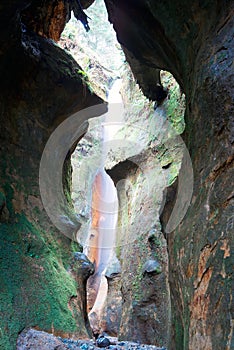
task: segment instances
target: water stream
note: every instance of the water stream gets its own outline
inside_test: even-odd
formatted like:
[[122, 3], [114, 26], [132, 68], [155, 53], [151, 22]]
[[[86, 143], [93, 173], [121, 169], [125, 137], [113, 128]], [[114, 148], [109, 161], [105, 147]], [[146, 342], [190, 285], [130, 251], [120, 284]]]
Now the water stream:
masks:
[[[95, 265], [95, 274], [89, 278], [87, 287], [88, 291], [87, 301], [90, 323], [94, 333], [98, 332], [98, 326], [107, 295], [108, 289], [108, 285], [105, 273], [108, 266], [115, 253], [116, 232], [116, 228], [118, 217], [118, 200], [116, 188], [112, 180], [105, 170], [105, 163], [110, 144], [115, 134], [121, 126], [120, 122], [122, 113], [120, 110], [122, 106], [119, 91], [121, 82], [117, 80], [110, 91], [108, 99], [109, 103], [117, 102], [113, 110], [110, 103], [109, 111], [102, 125], [102, 154], [100, 167], [97, 171], [94, 180], [92, 188], [92, 221], [91, 228], [86, 247], [84, 251], [87, 256]], [[117, 107], [119, 113], [115, 113]]]

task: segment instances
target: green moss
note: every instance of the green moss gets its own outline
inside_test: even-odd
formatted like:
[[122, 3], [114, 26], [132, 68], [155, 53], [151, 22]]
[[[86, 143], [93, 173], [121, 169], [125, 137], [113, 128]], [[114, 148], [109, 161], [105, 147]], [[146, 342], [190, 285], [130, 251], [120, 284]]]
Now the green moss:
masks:
[[[0, 294], [0, 348], [6, 350], [15, 349], [15, 344], [18, 333], [24, 328], [37, 326], [41, 329], [48, 330], [54, 329], [63, 332], [73, 332], [77, 331], [77, 325], [70, 310], [68, 308], [68, 303], [71, 297], [76, 295], [77, 286], [75, 282], [67, 272], [63, 264], [63, 255], [57, 243], [47, 244], [46, 234], [30, 223], [24, 215], [17, 215], [17, 223], [9, 224], [0, 224], [0, 265], [1, 271]], [[73, 244], [72, 249], [76, 249]]]
[[140, 235], [137, 240], [136, 245], [136, 250], [138, 258], [137, 266], [135, 276], [132, 283], [132, 286], [133, 300], [138, 301], [142, 300], [143, 296], [143, 292], [144, 288], [142, 288], [142, 284], [143, 276], [142, 272], [143, 264], [147, 256], [148, 252], [147, 245], [145, 241], [146, 238], [145, 235]]
[[88, 74], [83, 70], [80, 69], [76, 72], [82, 77], [83, 80], [87, 81], [88, 79]]
[[143, 297], [143, 288], [141, 287], [142, 277], [142, 262], [140, 262], [137, 267], [137, 271], [136, 272], [134, 280], [133, 278], [132, 286], [133, 300], [136, 301], [140, 301]]
[[163, 245], [162, 241], [159, 237], [158, 235], [154, 234], [155, 235], [151, 235], [150, 238], [150, 243], [151, 251], [152, 249], [155, 253], [156, 251], [156, 249], [161, 249]]
[[171, 163], [170, 170], [168, 180], [168, 186], [171, 186], [175, 181], [178, 175], [178, 164], [174, 163], [172, 165]]
[[72, 173], [71, 160], [70, 156], [66, 158], [63, 167], [63, 178], [62, 176], [63, 189], [65, 197], [67, 200], [69, 206], [72, 207], [73, 207], [71, 195], [72, 183]]
[[163, 71], [161, 73], [161, 77], [163, 85], [169, 90], [169, 93], [168, 98], [165, 104], [166, 112], [168, 119], [170, 122], [172, 126], [178, 134], [180, 134], [184, 131], [185, 125], [184, 121], [185, 103], [185, 95], [183, 94], [182, 93], [178, 84], [174, 78], [169, 72]]

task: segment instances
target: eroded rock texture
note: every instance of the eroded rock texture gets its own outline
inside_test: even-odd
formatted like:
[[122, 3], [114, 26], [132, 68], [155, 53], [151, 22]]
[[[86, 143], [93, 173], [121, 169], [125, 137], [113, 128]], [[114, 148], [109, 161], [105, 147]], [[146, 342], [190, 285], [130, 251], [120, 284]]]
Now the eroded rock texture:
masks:
[[[44, 210], [40, 197], [39, 184], [39, 168], [42, 152], [49, 137], [57, 126], [74, 112], [101, 102], [99, 98], [91, 93], [78, 73], [80, 68], [75, 61], [52, 41], [36, 34], [21, 24], [21, 13], [32, 1], [12, 1], [10, 2], [1, 2], [0, 69], [0, 126], [1, 150], [0, 170], [0, 263], [1, 267], [0, 288], [0, 349], [15, 349], [17, 334], [26, 327], [34, 327], [58, 334], [88, 337], [85, 321], [86, 311], [84, 305], [83, 284], [78, 284], [74, 274], [75, 266], [71, 272], [71, 253], [81, 248], [56, 230]], [[56, 2], [47, 2], [49, 9]], [[47, 9], [44, 1], [44, 14]]]
[[[31, 30], [44, 37], [54, 39], [52, 40], [58, 41], [66, 23], [67, 23], [71, 16], [71, 11], [75, 12], [76, 19], [82, 20], [83, 14], [78, 1], [74, 0], [52, 0], [48, 2], [43, 2], [36, 0], [32, 1], [28, 1], [28, 3], [21, 15], [24, 24], [26, 25], [27, 29]], [[92, 4], [95, 0], [81, 0], [80, 3], [82, 8], [86, 8]]]
[[161, 231], [158, 214], [165, 184], [165, 174], [150, 149], [140, 154], [116, 165], [109, 172], [117, 186], [119, 202], [119, 219], [117, 231], [117, 247], [116, 251], [121, 264], [121, 278], [119, 282], [122, 295], [122, 310], [119, 329], [119, 339], [124, 340], [131, 339], [136, 342], [161, 346], [167, 346], [168, 338], [170, 304], [167, 280], [168, 276], [168, 261], [166, 241]]
[[110, 20], [113, 24], [120, 42], [129, 53], [128, 58], [134, 70], [134, 61], [142, 66], [141, 77], [141, 85], [148, 86], [147, 76], [142, 73], [148, 67], [161, 68], [171, 71], [186, 94], [186, 129], [183, 137], [189, 150], [193, 164], [194, 176], [194, 188], [192, 201], [188, 212], [182, 223], [168, 237], [169, 263], [169, 277], [172, 307], [171, 349], [231, 349], [231, 262], [230, 253], [231, 235], [233, 231], [233, 148], [233, 123], [232, 119], [233, 85], [232, 65], [233, 61], [233, 22], [232, 18], [233, 6], [232, 1], [150, 1], [105, 0], [109, 13]]
[[[232, 155], [233, 137], [232, 105], [233, 89], [233, 78], [232, 74], [233, 54], [232, 41], [233, 37], [233, 5], [231, 1], [205, 0], [201, 1], [167, 0], [162, 1], [146, 0], [105, 0], [109, 15], [135, 75], [145, 93], [151, 98], [155, 96], [153, 76], [158, 83], [158, 69], [164, 69], [173, 73], [186, 95], [187, 111], [184, 137], [192, 158], [194, 171], [194, 190], [191, 205], [185, 218], [175, 231], [168, 235], [169, 267], [169, 277], [172, 307], [172, 316], [170, 348], [178, 350], [193, 349], [215, 350], [231, 349], [231, 252], [230, 243], [233, 230], [233, 159]], [[42, 2], [25, 0], [13, 1], [0, 2], [0, 90], [1, 122], [0, 126], [1, 144], [0, 203], [0, 262], [1, 266], [0, 295], [0, 346], [4, 349], [15, 349], [17, 334], [25, 327], [34, 327], [64, 335], [88, 336], [84, 320], [84, 303], [74, 275], [69, 271], [71, 251], [79, 248], [72, 245], [70, 240], [57, 232], [44, 212], [39, 193], [38, 173], [41, 154], [48, 138], [57, 125], [72, 113], [101, 100], [92, 95], [78, 74], [79, 66], [48, 38], [57, 40], [67, 19], [67, 1], [54, 1]], [[131, 337], [137, 329], [132, 327], [127, 335]], [[136, 312], [143, 312], [141, 308], [136, 304]]]

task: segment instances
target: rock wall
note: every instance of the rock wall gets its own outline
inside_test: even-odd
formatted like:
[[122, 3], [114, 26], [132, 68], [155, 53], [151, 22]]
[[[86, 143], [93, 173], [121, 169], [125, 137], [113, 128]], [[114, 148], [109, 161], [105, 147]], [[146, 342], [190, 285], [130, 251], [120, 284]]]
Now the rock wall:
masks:
[[183, 129], [184, 99], [174, 78], [167, 72], [163, 72], [162, 80], [168, 90], [168, 99], [154, 111], [153, 103], [143, 96], [127, 64], [121, 89], [124, 105], [124, 122], [121, 129], [116, 134], [117, 143], [113, 145], [107, 161], [108, 172], [115, 182], [118, 191], [119, 205], [119, 219], [117, 231], [116, 252], [120, 262], [121, 270], [120, 278], [116, 279], [116, 290], [109, 290], [109, 308], [114, 304], [118, 305], [115, 291], [120, 291], [122, 295], [122, 311], [118, 307], [113, 311], [116, 320], [120, 319], [119, 339], [132, 339], [136, 341], [159, 346], [167, 346], [169, 337], [170, 307], [168, 283], [168, 260], [166, 240], [162, 232], [159, 218], [160, 210], [164, 201], [164, 193], [168, 185], [174, 182], [180, 168], [182, 140], [178, 134]]
[[[232, 191], [233, 167], [233, 123], [232, 119], [233, 77], [232, 73], [233, 55], [232, 41], [233, 31], [233, 3], [229, 0], [224, 1], [212, 0], [199, 1], [169, 0], [162, 1], [144, 0], [137, 1], [105, 0], [108, 10], [119, 40], [127, 53], [128, 60], [145, 93], [151, 98], [155, 94], [152, 76], [148, 74], [148, 68], [154, 75], [157, 84], [158, 69], [164, 69], [173, 73], [186, 95], [186, 129], [183, 136], [189, 150], [193, 164], [194, 176], [194, 188], [192, 201], [188, 212], [182, 223], [167, 237], [169, 257], [169, 276], [172, 310], [170, 349], [230, 350], [232, 346], [231, 281], [231, 235], [233, 231], [233, 195]], [[0, 259], [1, 269], [0, 294], [1, 301], [0, 318], [0, 344], [3, 349], [14, 349], [18, 333], [29, 326], [59, 334], [86, 337], [87, 333], [83, 296], [83, 280], [76, 280], [70, 270], [72, 252], [78, 249], [69, 239], [57, 232], [44, 212], [39, 193], [38, 174], [40, 159], [46, 141], [57, 125], [72, 113], [101, 100], [91, 94], [78, 72], [80, 68], [70, 57], [56, 46], [49, 38], [57, 39], [65, 23], [64, 14], [66, 2], [51, 1], [40, 7], [37, 1], [21, 0], [1, 3], [0, 40], [1, 47], [0, 58], [1, 153], [0, 194]], [[42, 26], [30, 26], [33, 10], [39, 11]], [[139, 314], [138, 325], [133, 329], [128, 328], [128, 335], [141, 328], [139, 321], [148, 315], [149, 309], [144, 316]], [[134, 305], [137, 312], [142, 313], [142, 299]], [[168, 216], [167, 207], [161, 218]], [[124, 291], [128, 303], [129, 291]], [[155, 302], [154, 290], [152, 295]]]
[[[230, 256], [231, 232], [233, 232], [233, 195], [232, 191], [233, 167], [233, 125], [232, 121], [233, 77], [232, 73], [233, 49], [231, 45], [233, 32], [233, 23], [232, 19], [233, 5], [231, 1], [157, 1], [143, 0], [138, 2], [118, 0], [105, 0], [109, 13], [109, 17], [114, 26], [119, 41], [142, 66], [165, 69], [173, 73], [186, 95], [186, 129], [183, 136], [191, 156], [194, 173], [194, 185], [192, 201], [187, 214], [182, 223], [168, 237], [169, 265], [169, 278], [172, 304], [171, 349], [230, 349], [232, 340], [231, 287], [231, 260]], [[130, 65], [134, 65], [134, 60], [128, 57]], [[145, 83], [147, 87], [147, 73]]]
[[52, 332], [57, 335], [87, 337], [89, 332], [86, 314], [84, 287], [87, 272], [78, 267], [81, 262], [72, 260], [74, 252], [79, 251], [80, 247], [58, 231], [50, 221], [42, 205], [39, 188], [39, 168], [41, 156], [45, 145], [53, 130], [64, 120], [76, 111], [101, 102], [99, 98], [91, 93], [78, 72], [80, 68], [72, 58], [55, 44], [52, 40], [44, 38], [29, 30], [21, 24], [21, 12], [31, 1], [13, 1], [9, 3], [1, 3], [0, 68], [0, 136], [1, 140], [0, 153], [0, 261], [1, 268], [0, 287], [0, 348], [6, 350], [15, 349], [17, 335], [25, 328], [31, 327]]
[[[25, 2], [26, 5], [24, 10], [21, 14], [22, 22], [26, 25], [27, 29], [31, 30], [46, 38], [50, 38], [57, 42], [59, 40], [66, 23], [68, 22], [71, 17], [71, 11], [75, 12], [74, 15], [76, 18], [82, 21], [83, 17], [81, 10], [77, 1], [71, 0], [52, 0], [48, 2], [43, 3], [37, 0]], [[81, 0], [80, 3], [82, 8], [86, 8], [92, 4], [95, 0]]]
[[122, 311], [118, 337], [122, 340], [132, 339], [133, 341], [160, 346], [167, 346], [168, 338], [170, 307], [168, 286], [167, 282], [168, 276], [168, 261], [166, 241], [161, 231], [161, 227], [159, 221], [159, 211], [163, 195], [163, 190], [165, 186], [163, 170], [160, 166], [155, 166], [155, 158], [149, 150], [139, 155], [117, 165], [112, 169], [109, 172], [116, 183], [118, 188], [119, 206], [118, 240], [116, 250], [121, 266], [120, 288], [122, 296]]

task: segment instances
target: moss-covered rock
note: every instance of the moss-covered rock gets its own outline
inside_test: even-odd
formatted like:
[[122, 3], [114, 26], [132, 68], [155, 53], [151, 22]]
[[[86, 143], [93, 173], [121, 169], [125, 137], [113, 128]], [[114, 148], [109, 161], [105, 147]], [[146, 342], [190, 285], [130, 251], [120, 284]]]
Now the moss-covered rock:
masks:
[[[27, 3], [27, 1], [1, 5], [1, 23], [6, 26], [1, 37], [0, 100], [0, 136], [1, 140], [0, 175], [1, 194], [0, 203], [0, 263], [1, 267], [0, 284], [0, 348], [6, 350], [15, 349], [17, 336], [24, 328], [32, 327], [67, 336], [87, 336], [84, 302], [84, 286], [78, 283], [69, 270], [70, 262], [73, 252], [81, 250], [79, 245], [66, 237], [53, 226], [45, 211], [41, 200], [39, 186], [39, 169], [42, 153], [49, 136], [58, 125], [73, 113], [91, 105], [100, 103], [101, 99], [91, 92], [77, 72], [81, 69], [74, 60], [51, 40], [42, 37], [21, 26], [20, 15]], [[65, 188], [69, 193], [69, 164], [64, 167]], [[13, 19], [14, 25], [7, 25], [8, 16]], [[52, 6], [52, 2], [46, 5]]]
[[17, 335], [20, 330], [32, 326], [59, 334], [65, 334], [80, 333], [82, 326], [84, 334], [85, 331], [81, 314], [78, 327], [78, 321], [72, 317], [72, 311], [68, 308], [71, 297], [79, 298], [78, 286], [69, 274], [65, 268], [66, 264], [63, 254], [63, 250], [67, 249], [69, 252], [69, 241], [67, 247], [59, 245], [55, 237], [51, 236], [50, 242], [48, 242], [48, 233], [45, 232], [37, 225], [30, 223], [23, 213], [17, 216], [16, 222], [9, 224], [0, 224], [1, 244], [0, 258], [1, 264], [1, 291], [0, 295], [1, 315], [1, 326], [2, 335], [0, 343], [3, 349], [14, 349]]

